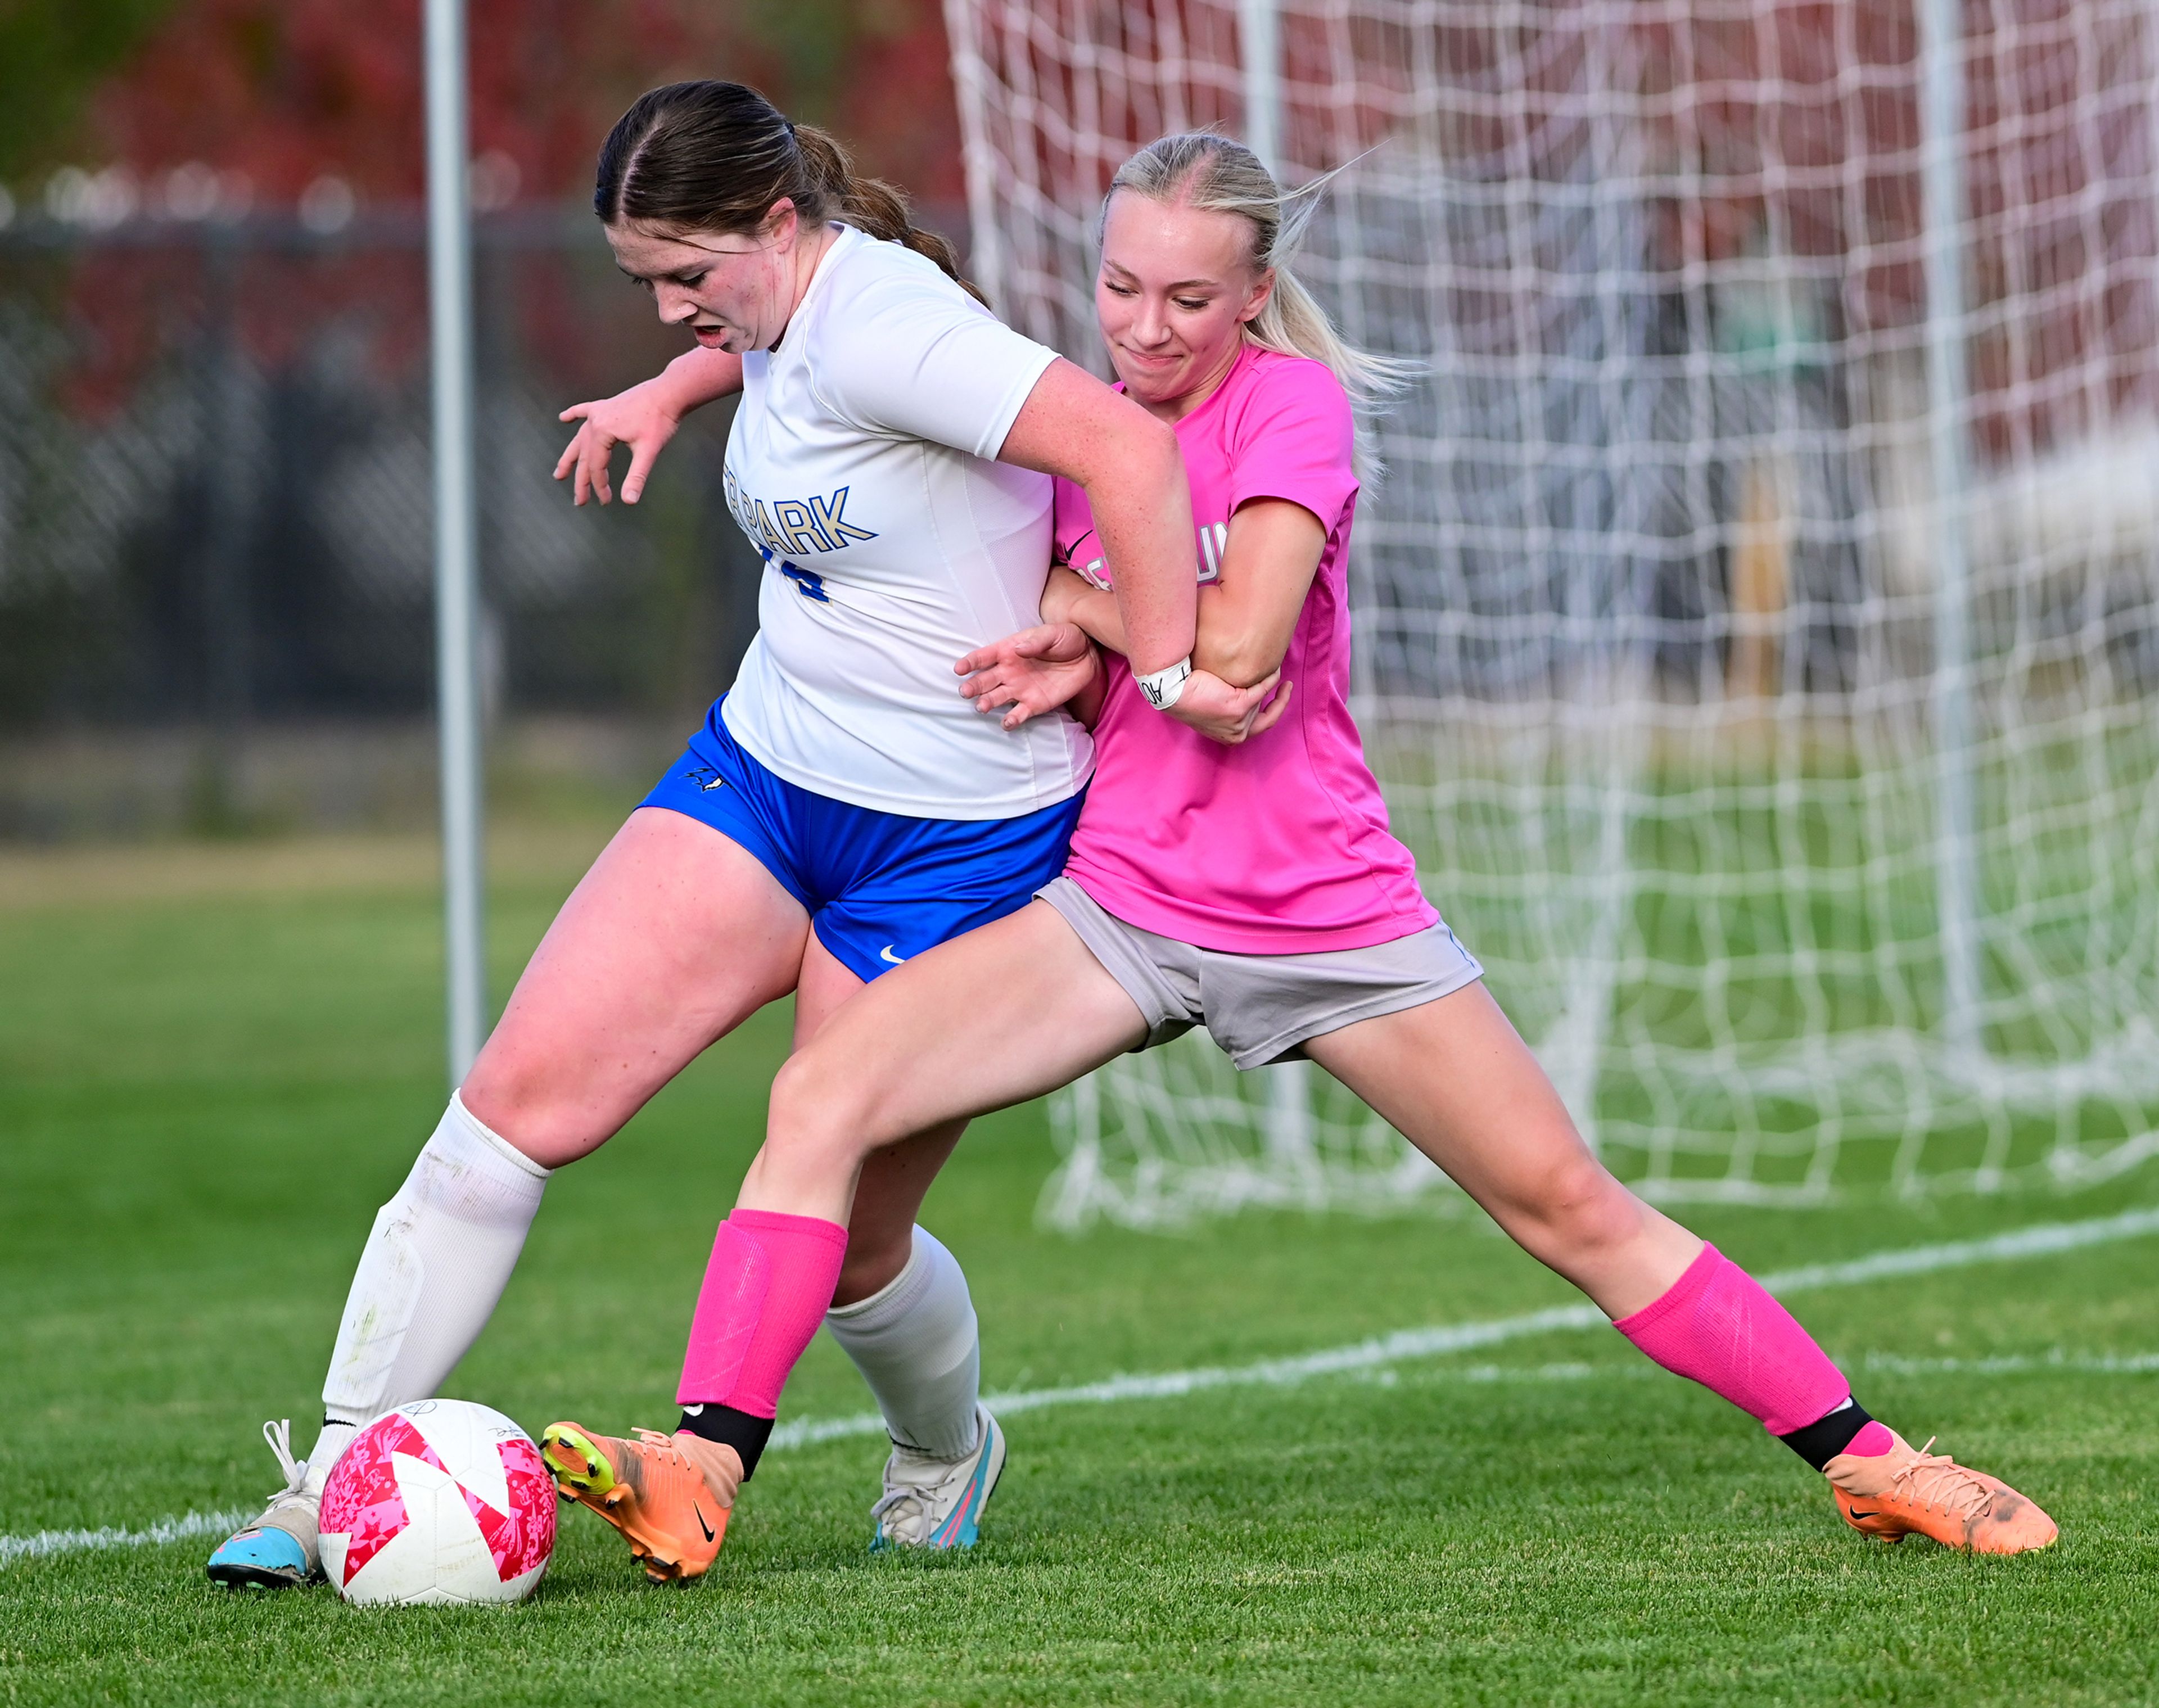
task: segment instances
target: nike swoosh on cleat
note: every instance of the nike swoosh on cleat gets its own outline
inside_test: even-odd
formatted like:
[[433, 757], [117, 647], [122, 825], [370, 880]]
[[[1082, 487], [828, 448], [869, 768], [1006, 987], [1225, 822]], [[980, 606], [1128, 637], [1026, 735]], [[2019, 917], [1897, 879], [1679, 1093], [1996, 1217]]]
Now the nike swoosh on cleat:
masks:
[[713, 1540], [715, 1533], [706, 1521], [701, 1509], [692, 1508], [703, 1534], [704, 1540], [708, 1542]]
[[1850, 1517], [1855, 1519], [1870, 1518], [1877, 1515], [1877, 1512], [1871, 1511], [1862, 1511], [1856, 1509], [1851, 1509], [1849, 1514]]
[[893, 945], [888, 944], [880, 950], [880, 959], [893, 965], [903, 965], [908, 958], [896, 955], [893, 951]]

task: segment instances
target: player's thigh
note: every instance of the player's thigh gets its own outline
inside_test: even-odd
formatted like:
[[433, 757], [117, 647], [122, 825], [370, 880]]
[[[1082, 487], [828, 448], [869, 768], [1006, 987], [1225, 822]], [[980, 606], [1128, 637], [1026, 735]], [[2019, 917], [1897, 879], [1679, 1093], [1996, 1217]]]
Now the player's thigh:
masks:
[[1054, 908], [1037, 900], [1010, 915], [920, 954], [841, 1005], [787, 1065], [775, 1089], [771, 1141], [834, 1139], [869, 1149], [1047, 1093], [1142, 1042], [1147, 1029], [1140, 1010]]
[[691, 1058], [758, 1008], [794, 988], [809, 925], [802, 907], [743, 847], [712, 827], [671, 810], [647, 808], [634, 812], [564, 904], [528, 965], [463, 1089], [472, 1112], [546, 1166], [575, 1159], [604, 1141]]
[[1347, 1085], [1495, 1215], [1531, 1209], [1556, 1195], [1579, 1194], [1585, 1185], [1609, 1178], [1582, 1139], [1556, 1089], [1480, 981], [1432, 1002], [1349, 1025], [1305, 1043], [1306, 1053]]
[[[913, 1229], [926, 1193], [964, 1132], [965, 1120], [955, 1120], [883, 1146], [864, 1159], [849, 1219], [848, 1244], [834, 1302], [847, 1306], [869, 1297], [896, 1278], [911, 1253]], [[826, 949], [812, 929], [805, 952], [795, 998], [795, 1039], [800, 1048], [841, 1006], [867, 988], [865, 981]]]
[[1701, 1250], [1701, 1240], [1639, 1198], [1607, 1171], [1581, 1137], [1556, 1089], [1481, 981], [1427, 1004], [1354, 1024], [1305, 1043], [1306, 1053], [1359, 1095], [1442, 1168], [1530, 1254], [1577, 1285], [1615, 1319], [1641, 1308], [1664, 1293]]

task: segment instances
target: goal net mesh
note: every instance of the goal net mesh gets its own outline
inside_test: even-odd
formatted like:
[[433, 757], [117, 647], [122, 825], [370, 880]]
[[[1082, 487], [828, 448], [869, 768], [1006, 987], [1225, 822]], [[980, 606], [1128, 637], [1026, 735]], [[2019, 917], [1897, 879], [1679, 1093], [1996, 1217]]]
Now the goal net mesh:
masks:
[[[1298, 0], [1272, 13], [1273, 57], [1246, 65], [1260, 7], [1180, 0], [948, 0], [981, 282], [1013, 324], [1104, 373], [1091, 302], [1095, 210], [1111, 171], [1135, 146], [1170, 130], [1269, 125], [1286, 181], [1347, 166], [1328, 190], [1298, 267], [1354, 341], [1423, 362], [1426, 376], [1381, 426], [1389, 475], [1360, 501], [1353, 562], [1359, 727], [1422, 879], [1609, 1165], [1652, 1197], [1781, 1203], [2093, 1184], [2159, 1152], [2159, 18], [2153, 0], [1931, 0], [1881, 5]], [[1447, 1180], [1332, 1080], [1302, 1064], [1241, 1076], [1198, 1034], [1104, 1069], [1054, 1105], [1063, 1161], [1043, 1202], [1053, 1223], [1158, 1225], [1257, 1204], [1382, 1210], [1454, 1195]]]

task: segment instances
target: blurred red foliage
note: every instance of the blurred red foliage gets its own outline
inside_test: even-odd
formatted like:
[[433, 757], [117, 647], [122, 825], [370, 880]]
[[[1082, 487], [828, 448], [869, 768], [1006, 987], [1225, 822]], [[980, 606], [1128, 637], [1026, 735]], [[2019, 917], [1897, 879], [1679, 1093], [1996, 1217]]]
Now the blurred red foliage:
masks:
[[[938, 0], [849, 0], [794, 22], [798, 34], [836, 19], [848, 51], [803, 59], [743, 27], [743, 8], [702, 0], [469, 0], [472, 153], [508, 157], [517, 170], [489, 201], [574, 206], [588, 195], [597, 147], [621, 111], [644, 89], [681, 78], [722, 75], [757, 85], [784, 108], [829, 113], [866, 170], [897, 179], [948, 227], [963, 196], [957, 123]], [[318, 180], [336, 179], [361, 211], [414, 208], [424, 193], [421, 0], [183, 0], [91, 101], [87, 137], [100, 164], [128, 168], [142, 184], [146, 212], [175, 211], [181, 179], [217, 173], [222, 214], [289, 215]], [[423, 279], [412, 241], [356, 242], [322, 255], [279, 251], [238, 229], [172, 226], [172, 241], [83, 256], [66, 288], [79, 355], [60, 382], [72, 411], [96, 418], [124, 406], [146, 374], [199, 329], [220, 321], [260, 367], [285, 367], [329, 326], [363, 341], [370, 364], [386, 381], [409, 377], [426, 342]], [[562, 255], [527, 250], [531, 265], [482, 266], [480, 316], [510, 324], [519, 345], [546, 355], [560, 385], [581, 395], [622, 382], [625, 360], [650, 360], [649, 342], [626, 330], [642, 308], [595, 316]], [[788, 66], [831, 65], [834, 87], [790, 87]]]
[[[874, 29], [858, 31], [832, 90], [788, 88], [784, 58], [738, 24], [739, 8], [702, 0], [468, 0], [474, 153], [500, 150], [517, 163], [522, 195], [554, 199], [582, 190], [605, 130], [641, 90], [678, 78], [723, 75], [754, 83], [785, 109], [801, 99], [841, 114], [839, 129], [869, 169], [893, 176], [924, 200], [960, 196], [958, 132], [936, 0], [879, 0]], [[317, 176], [334, 173], [371, 201], [411, 200], [422, 193], [421, 0], [185, 0], [93, 101], [92, 129], [113, 158], [148, 175], [191, 160], [247, 174], [261, 198], [290, 204]]]

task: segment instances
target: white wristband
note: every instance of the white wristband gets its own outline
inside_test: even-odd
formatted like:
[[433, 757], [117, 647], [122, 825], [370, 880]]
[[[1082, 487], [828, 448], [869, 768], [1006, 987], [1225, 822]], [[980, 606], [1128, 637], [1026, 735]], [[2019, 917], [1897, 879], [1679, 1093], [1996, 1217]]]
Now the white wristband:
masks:
[[1162, 670], [1146, 675], [1135, 674], [1136, 682], [1152, 706], [1158, 711], [1166, 711], [1178, 702], [1192, 673], [1192, 662], [1188, 654], [1185, 658]]

